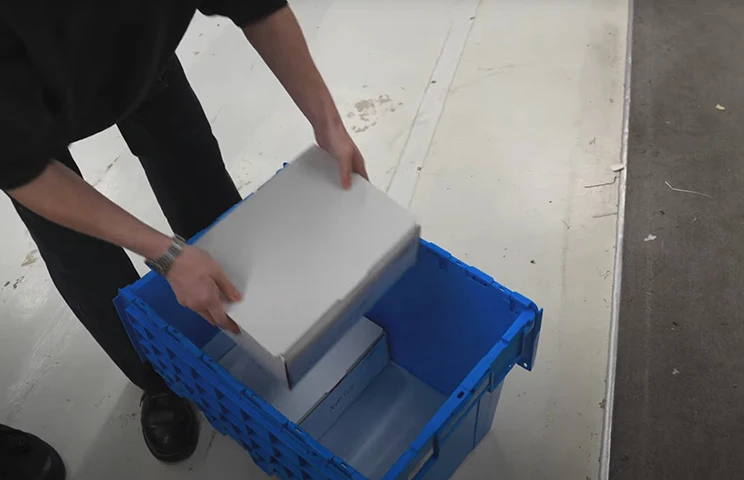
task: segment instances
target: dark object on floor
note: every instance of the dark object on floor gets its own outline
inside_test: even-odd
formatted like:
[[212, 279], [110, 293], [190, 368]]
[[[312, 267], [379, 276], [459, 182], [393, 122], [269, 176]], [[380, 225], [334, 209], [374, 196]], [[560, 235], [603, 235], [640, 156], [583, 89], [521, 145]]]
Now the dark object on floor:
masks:
[[142, 429], [146, 444], [155, 458], [164, 462], [173, 463], [182, 461], [190, 457], [194, 452], [198, 444], [199, 430], [199, 424], [194, 410], [190, 403], [171, 392], [152, 395], [144, 394], [141, 401], [142, 410], [141, 415]]
[[38, 437], [0, 424], [0, 479], [17, 480], [64, 480], [66, 475], [64, 464], [58, 453], [49, 445]]

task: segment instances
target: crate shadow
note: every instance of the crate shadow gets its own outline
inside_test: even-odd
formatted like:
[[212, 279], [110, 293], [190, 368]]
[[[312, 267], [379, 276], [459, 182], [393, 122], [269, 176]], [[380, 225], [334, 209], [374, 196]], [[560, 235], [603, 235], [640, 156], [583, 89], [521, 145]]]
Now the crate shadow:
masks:
[[492, 428], [484, 437], [480, 443], [476, 448], [466, 459], [459, 468], [452, 476], [450, 480], [480, 480], [495, 479], [522, 480], [515, 470], [509, 466], [513, 463], [506, 458], [506, 453], [501, 446], [503, 439], [499, 439]]

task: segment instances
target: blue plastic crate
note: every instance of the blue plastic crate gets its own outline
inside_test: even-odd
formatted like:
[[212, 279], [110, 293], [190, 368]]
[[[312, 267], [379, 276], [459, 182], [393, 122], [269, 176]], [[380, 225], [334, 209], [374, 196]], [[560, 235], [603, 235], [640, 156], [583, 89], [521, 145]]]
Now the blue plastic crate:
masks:
[[[504, 378], [515, 364], [531, 370], [534, 361], [543, 312], [532, 302], [519, 294], [508, 290], [483, 273], [462, 263], [434, 244], [421, 241], [416, 265], [386, 293], [366, 316], [386, 329], [392, 362], [434, 390], [444, 399], [441, 405], [417, 432], [413, 441], [380, 477], [384, 479], [442, 480], [448, 478], [491, 428]], [[198, 405], [215, 429], [231, 437], [247, 450], [257, 465], [268, 474], [284, 479], [366, 479], [361, 473], [308, 435], [235, 379], [201, 349], [220, 332], [196, 315], [179, 305], [166, 281], [152, 273], [122, 291], [115, 302], [127, 330], [142, 358], [151, 363], [175, 392]]]

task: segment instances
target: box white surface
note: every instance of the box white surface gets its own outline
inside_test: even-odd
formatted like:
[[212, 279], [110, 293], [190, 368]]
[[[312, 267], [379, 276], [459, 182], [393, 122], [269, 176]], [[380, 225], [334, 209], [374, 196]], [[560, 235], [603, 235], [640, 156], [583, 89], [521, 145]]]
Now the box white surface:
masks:
[[322, 435], [347, 407], [386, 366], [389, 358], [385, 334], [380, 327], [366, 318], [361, 318], [341, 338], [292, 389], [264, 370], [246, 350], [237, 345], [218, 362], [234, 377], [295, 424], [307, 421], [303, 426], [311, 434]]
[[[385, 290], [378, 280], [392, 284], [413, 263], [420, 230], [414, 218], [379, 189], [354, 174], [351, 190], [343, 190], [340, 185], [337, 161], [317, 147], [310, 147], [294, 162], [279, 172], [253, 195], [234, 209], [200, 238], [196, 244], [214, 257], [243, 294], [242, 302], [226, 305], [227, 314], [240, 326], [241, 334], [232, 338], [247, 349], [264, 368], [289, 386], [297, 383], [364, 311], [355, 311], [368, 305], [364, 295], [381, 295]], [[374, 292], [369, 288], [378, 281]]]

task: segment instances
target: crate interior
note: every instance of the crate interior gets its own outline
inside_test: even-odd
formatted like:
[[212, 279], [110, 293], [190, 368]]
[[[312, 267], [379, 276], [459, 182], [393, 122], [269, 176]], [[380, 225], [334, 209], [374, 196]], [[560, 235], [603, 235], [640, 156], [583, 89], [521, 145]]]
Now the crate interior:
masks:
[[[382, 477], [476, 365], [500, 340], [519, 315], [510, 309], [510, 292], [489, 282], [433, 245], [422, 242], [416, 265], [377, 303], [367, 316], [386, 330], [392, 362], [373, 382], [361, 396], [318, 441], [368, 478], [375, 479]], [[156, 313], [202, 349], [209, 344], [213, 356], [219, 357], [221, 349], [228, 350], [233, 343], [223, 335], [215, 337], [219, 332], [195, 314], [178, 306], [169, 286], [159, 278], [151, 277], [152, 281], [138, 283], [138, 294]]]
[[381, 479], [416, 437], [445, 401], [446, 397], [392, 361], [388, 366], [325, 434], [318, 439], [321, 444], [371, 480]]
[[381, 299], [367, 316], [384, 328], [387, 333], [392, 362], [363, 394], [318, 441], [370, 479], [381, 479], [442, 405], [483, 357], [497, 344], [516, 319], [517, 314], [510, 309], [509, 292], [491, 283], [487, 285], [477, 280], [468, 268], [434, 246], [423, 243], [415, 266]]

